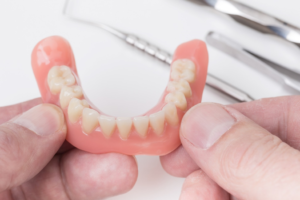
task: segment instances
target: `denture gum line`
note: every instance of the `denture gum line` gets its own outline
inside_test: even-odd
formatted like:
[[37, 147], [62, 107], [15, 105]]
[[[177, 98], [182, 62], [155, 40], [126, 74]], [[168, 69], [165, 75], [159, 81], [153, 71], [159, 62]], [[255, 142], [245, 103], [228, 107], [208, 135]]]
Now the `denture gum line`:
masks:
[[110, 138], [117, 127], [120, 138], [124, 140], [128, 139], [133, 126], [141, 138], [146, 138], [150, 126], [153, 130], [159, 136], [163, 134], [165, 125], [167, 123], [172, 126], [178, 126], [179, 122], [179, 118], [177, 112], [177, 108], [185, 112], [187, 108], [187, 102], [186, 98], [192, 97], [192, 91], [190, 85], [196, 78], [195, 65], [191, 60], [185, 59], [178, 59], [171, 66], [171, 80], [168, 84], [167, 89], [168, 94], [165, 97], [164, 101], [166, 104], [161, 110], [148, 116], [140, 116], [132, 118], [112, 117], [99, 114], [96, 110], [90, 108], [88, 101], [84, 99], [82, 88], [76, 82], [75, 76], [68, 66], [54, 66], [49, 71], [47, 80], [50, 90], [53, 95], [59, 95], [60, 104], [62, 109], [67, 109], [68, 116], [70, 123], [76, 123], [81, 120], [82, 129], [84, 133], [88, 135], [94, 130], [100, 127], [102, 132], [106, 138]]

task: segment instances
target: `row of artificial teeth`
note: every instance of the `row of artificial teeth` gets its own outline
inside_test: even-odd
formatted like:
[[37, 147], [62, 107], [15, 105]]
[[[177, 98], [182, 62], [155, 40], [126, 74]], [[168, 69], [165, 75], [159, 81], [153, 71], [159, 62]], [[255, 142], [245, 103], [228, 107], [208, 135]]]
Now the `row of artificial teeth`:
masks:
[[187, 106], [186, 98], [191, 97], [192, 93], [189, 83], [192, 83], [195, 79], [195, 66], [193, 62], [184, 58], [183, 60], [178, 60], [173, 63], [171, 67], [171, 78], [172, 80], [168, 85], [167, 91], [170, 92], [165, 96], [165, 101], [167, 104], [162, 110], [149, 116], [144, 116], [132, 118], [117, 118], [101, 115], [95, 110], [91, 109], [87, 101], [83, 99], [83, 92], [81, 86], [75, 85], [75, 78], [71, 72], [70, 68], [65, 66], [53, 67], [48, 74], [48, 83], [52, 94], [58, 94], [60, 91], [60, 103], [62, 108], [64, 109], [68, 107], [68, 116], [71, 123], [77, 123], [82, 117], [82, 128], [85, 133], [89, 134], [99, 126], [100, 126], [103, 133], [107, 138], [111, 137], [117, 126], [122, 139], [127, 139], [133, 126], [137, 132], [142, 137], [146, 137], [150, 126], [157, 135], [161, 135], [164, 131], [164, 126], [166, 122], [172, 126], [178, 125], [179, 121], [177, 112], [177, 108], [182, 110], [186, 110]]

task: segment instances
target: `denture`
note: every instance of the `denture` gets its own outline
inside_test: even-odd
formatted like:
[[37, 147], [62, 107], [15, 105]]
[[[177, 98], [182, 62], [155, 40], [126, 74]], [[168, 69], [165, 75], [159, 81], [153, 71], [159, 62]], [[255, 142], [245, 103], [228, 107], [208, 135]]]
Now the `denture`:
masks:
[[179, 132], [181, 119], [188, 109], [201, 102], [203, 90], [205, 85], [208, 65], [208, 55], [205, 43], [199, 40], [194, 40], [180, 45], [175, 52], [173, 61], [171, 65], [170, 81], [157, 105], [141, 116], [131, 117], [126, 118], [114, 116], [110, 116], [102, 112], [92, 104], [84, 94], [76, 68], [74, 56], [70, 44], [63, 38], [57, 36], [53, 36], [43, 40], [36, 45], [32, 53], [32, 66], [43, 101], [43, 102], [57, 105], [63, 110], [65, 117], [68, 131], [66, 140], [74, 146], [82, 150], [93, 153], [100, 153], [115, 152], [130, 155], [144, 154], [147, 155], [165, 155], [177, 148], [180, 144]]

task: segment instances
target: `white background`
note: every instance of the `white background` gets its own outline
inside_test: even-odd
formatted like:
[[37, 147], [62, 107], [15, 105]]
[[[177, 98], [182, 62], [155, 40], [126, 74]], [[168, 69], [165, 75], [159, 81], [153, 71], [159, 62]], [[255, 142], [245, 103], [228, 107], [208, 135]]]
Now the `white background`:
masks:
[[[163, 64], [123, 43], [115, 37], [99, 29], [69, 20], [62, 15], [64, 0], [35, 0], [17, 1], [1, 0], [0, 6], [0, 106], [9, 105], [41, 96], [40, 95], [31, 68], [31, 51], [36, 43], [47, 36], [58, 35], [65, 37], [72, 44], [82, 85], [87, 96], [99, 109], [109, 114], [117, 116], [133, 116], [144, 113], [156, 104], [168, 81], [169, 68]], [[239, 42], [248, 48], [280, 63], [294, 67], [300, 68], [300, 51], [292, 45], [287, 44], [280, 39], [264, 35], [237, 24], [229, 18], [189, 0], [111, 0], [74, 0], [73, 8], [74, 14], [80, 17], [106, 23], [121, 30], [138, 35], [172, 53], [180, 43], [196, 38], [203, 39], [208, 32], [212, 30], [217, 31]], [[288, 90], [264, 75], [257, 72], [216, 50], [209, 46], [210, 60], [209, 72], [245, 91], [257, 99], [298, 93]], [[150, 156], [137, 156], [139, 167], [139, 178], [133, 190], [126, 194], [109, 199], [135, 200], [133, 199], [153, 200], [178, 199], [184, 179], [172, 177], [165, 173], [160, 165], [158, 157]], [[271, 0], [241, 0], [245, 3], [276, 16], [300, 27], [300, 2], [296, 0], [275, 1]], [[227, 104], [236, 102], [210, 88], [205, 88], [203, 101]]]

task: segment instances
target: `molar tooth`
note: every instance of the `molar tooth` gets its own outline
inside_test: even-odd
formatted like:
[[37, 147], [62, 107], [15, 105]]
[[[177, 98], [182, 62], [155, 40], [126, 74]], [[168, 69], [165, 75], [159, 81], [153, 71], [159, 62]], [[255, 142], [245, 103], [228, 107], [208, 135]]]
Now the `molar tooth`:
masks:
[[195, 65], [191, 60], [185, 59], [181, 59], [176, 61], [172, 64], [172, 69], [171, 76], [172, 80], [178, 81], [181, 79], [185, 80], [190, 83], [195, 81]]
[[74, 85], [76, 81], [75, 82], [75, 77], [74, 77], [70, 68], [66, 66], [55, 66], [51, 68], [48, 73], [48, 77], [47, 78], [49, 87], [52, 94], [58, 94], [61, 90], [64, 85], [69, 86]]
[[82, 115], [83, 109], [85, 108], [89, 108], [89, 105], [87, 101], [85, 100], [80, 100], [76, 98], [73, 98], [70, 102], [69, 106], [68, 107], [68, 116], [71, 123], [75, 123], [79, 120]]
[[167, 89], [168, 92], [173, 92], [178, 91], [183, 93], [187, 98], [192, 96], [192, 91], [189, 84], [186, 80], [179, 80], [181, 81], [176, 82], [178, 81], [173, 81], [169, 82]]
[[83, 95], [82, 89], [81, 87], [76, 85], [77, 86], [70, 86], [72, 87], [67, 86], [63, 86], [63, 87], [60, 94], [60, 102], [61, 106], [63, 109], [67, 107], [72, 98], [81, 98]]
[[148, 131], [149, 121], [149, 117], [147, 116], [142, 116], [140, 117], [135, 117], [133, 120], [134, 126], [136, 130], [141, 137], [146, 137]]
[[128, 139], [132, 125], [132, 119], [130, 118], [117, 118], [116, 122], [117, 124], [118, 129], [120, 134], [120, 137], [125, 140], [126, 139]]
[[93, 130], [97, 129], [96, 128], [99, 124], [98, 120], [99, 114], [98, 112], [92, 109], [88, 108], [84, 108], [82, 114], [82, 127], [83, 131], [87, 134], [90, 134]]
[[163, 109], [165, 112], [165, 117], [167, 122], [172, 126], [177, 126], [179, 122], [178, 114], [177, 113], [177, 109], [174, 103], [168, 103]]
[[116, 121], [114, 117], [110, 117], [102, 115], [100, 115], [98, 119], [100, 124], [101, 129], [104, 135], [108, 138], [110, 137], [115, 129], [116, 125]]
[[156, 113], [152, 114], [149, 116], [150, 122], [150, 124], [154, 131], [157, 135], [161, 135], [163, 133], [164, 129], [165, 118], [165, 114], [163, 110], [161, 111], [160, 111]]
[[172, 102], [173, 103], [177, 106], [176, 107], [180, 108], [181, 110], [185, 110], [187, 107], [187, 102], [185, 97], [183, 93], [181, 92], [173, 92], [168, 94], [167, 94], [165, 98], [165, 102], [168, 103]]

